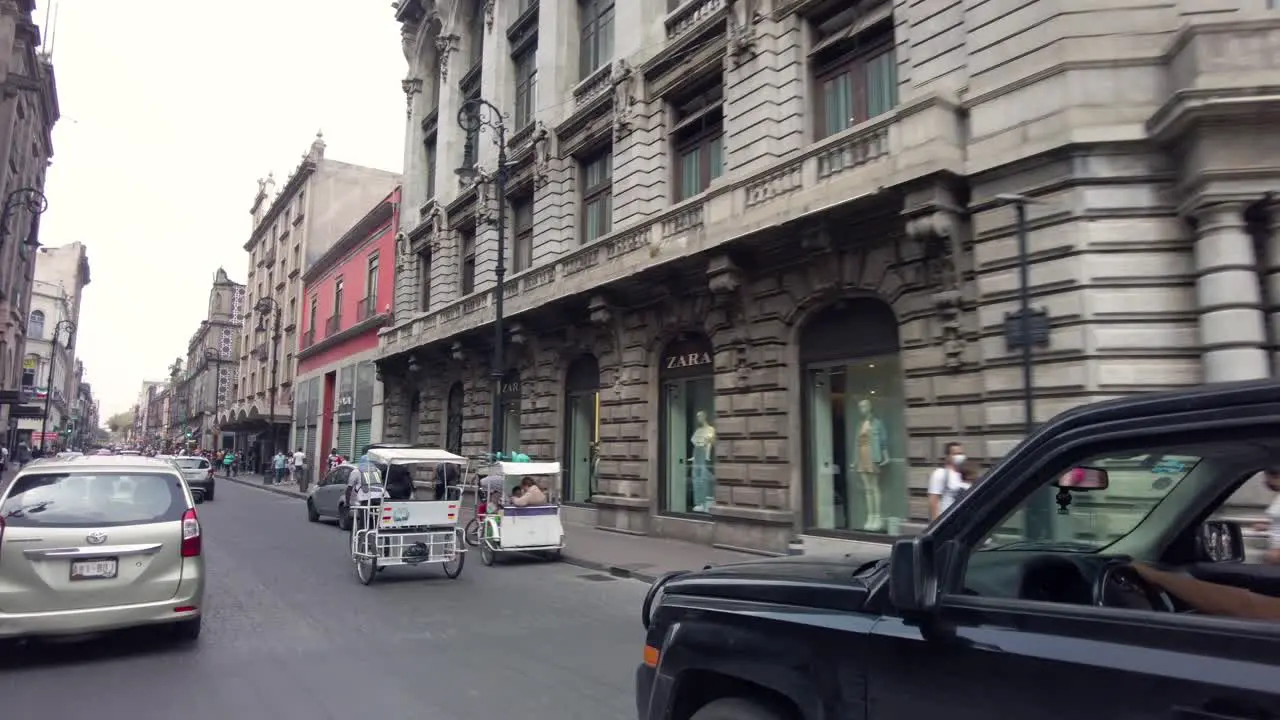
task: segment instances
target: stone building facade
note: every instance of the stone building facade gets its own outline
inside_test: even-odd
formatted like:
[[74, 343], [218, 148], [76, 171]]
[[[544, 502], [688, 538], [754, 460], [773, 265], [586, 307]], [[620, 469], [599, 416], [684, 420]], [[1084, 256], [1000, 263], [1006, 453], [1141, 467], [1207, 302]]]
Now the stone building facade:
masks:
[[207, 314], [189, 341], [184, 363], [185, 391], [189, 397], [181, 424], [184, 435], [190, 432], [189, 443], [196, 448], [215, 449], [233, 446], [234, 436], [218, 428], [217, 414], [236, 397], [236, 377], [242, 341], [245, 286], [232, 280], [223, 268], [219, 268], [214, 275], [209, 292]]
[[42, 35], [34, 20], [35, 0], [11, 0], [0, 3], [0, 122], [0, 206], [5, 207], [0, 235], [0, 427], [11, 450], [16, 447], [21, 404], [33, 400], [23, 389], [23, 376], [31, 363], [25, 356], [25, 332], [30, 308], [33, 276], [39, 243], [39, 215], [47, 206], [43, 193], [46, 173], [53, 155], [52, 130], [60, 115], [57, 88], [51, 59], [39, 50]]
[[1020, 440], [1025, 426], [1020, 364], [1002, 332], [1020, 288], [1013, 194], [1029, 199], [1031, 300], [1049, 317], [1049, 346], [1035, 350], [1036, 423], [1079, 404], [1130, 393], [1273, 374], [1280, 326], [1273, 309], [1280, 286], [1280, 217], [1270, 205], [1280, 177], [1273, 46], [1280, 38], [1280, 15], [1258, 0], [1057, 10], [1055, 5], [841, 2], [817, 0], [674, 0], [490, 2], [403, 0], [396, 7], [410, 69], [403, 219], [394, 323], [382, 332], [379, 367], [386, 390], [386, 439], [419, 441], [472, 455], [488, 449], [491, 339], [499, 257], [493, 184], [461, 184], [451, 170], [463, 164], [493, 172], [498, 151], [490, 135], [465, 132], [454, 120], [464, 100], [481, 96], [505, 111], [509, 147], [505, 305], [507, 355], [500, 392], [504, 448], [565, 463], [563, 497], [580, 519], [623, 532], [656, 534], [777, 553], [798, 536], [818, 548], [909, 533], [926, 519], [925, 481], [949, 440], [961, 440], [977, 463], [990, 464]]

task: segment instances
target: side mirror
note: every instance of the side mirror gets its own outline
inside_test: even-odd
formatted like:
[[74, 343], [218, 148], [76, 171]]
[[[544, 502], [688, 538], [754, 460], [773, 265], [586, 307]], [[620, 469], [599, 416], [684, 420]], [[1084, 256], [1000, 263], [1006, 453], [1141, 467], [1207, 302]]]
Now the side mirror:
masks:
[[1056, 480], [1054, 484], [1056, 488], [1082, 491], [1103, 490], [1109, 488], [1109, 477], [1107, 471], [1099, 468], [1081, 467], [1073, 467]]
[[1216, 563], [1244, 563], [1246, 551], [1242, 529], [1237, 523], [1219, 520], [1208, 520], [1201, 525], [1197, 538], [1197, 554], [1201, 560]]
[[912, 538], [899, 540], [893, 544], [890, 559], [890, 598], [894, 608], [905, 615], [930, 613], [937, 603], [937, 575], [935, 565], [935, 549], [932, 537], [925, 535]]

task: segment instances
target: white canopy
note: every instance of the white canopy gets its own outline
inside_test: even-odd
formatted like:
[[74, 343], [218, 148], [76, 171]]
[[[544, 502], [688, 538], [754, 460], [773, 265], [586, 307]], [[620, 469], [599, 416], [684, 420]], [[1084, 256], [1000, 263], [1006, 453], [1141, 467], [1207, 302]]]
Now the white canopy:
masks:
[[492, 464], [487, 473], [491, 475], [516, 476], [554, 475], [559, 475], [561, 471], [561, 465], [557, 462], [510, 462], [505, 461]]
[[464, 458], [441, 449], [421, 448], [378, 448], [367, 451], [367, 457], [369, 461], [378, 463], [393, 464], [434, 463], [467, 465], [468, 461]]

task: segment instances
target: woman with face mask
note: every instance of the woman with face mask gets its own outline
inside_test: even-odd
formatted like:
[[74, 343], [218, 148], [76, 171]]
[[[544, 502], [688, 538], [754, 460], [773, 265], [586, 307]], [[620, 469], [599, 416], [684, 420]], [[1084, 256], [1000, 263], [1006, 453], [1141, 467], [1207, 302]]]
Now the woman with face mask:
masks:
[[930, 514], [930, 521], [935, 520], [953, 504], [958, 496], [970, 489], [970, 483], [966, 482], [960, 471], [966, 460], [961, 443], [953, 442], [947, 443], [943, 464], [934, 471], [930, 477], [928, 491]]

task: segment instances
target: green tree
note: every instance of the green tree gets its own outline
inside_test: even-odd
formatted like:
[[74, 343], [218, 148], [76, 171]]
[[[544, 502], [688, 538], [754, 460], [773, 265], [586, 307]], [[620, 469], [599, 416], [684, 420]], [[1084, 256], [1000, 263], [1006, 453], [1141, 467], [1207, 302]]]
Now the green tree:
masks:
[[107, 421], [106, 425], [112, 433], [118, 433], [133, 425], [134, 419], [132, 411], [124, 411], [111, 416]]

